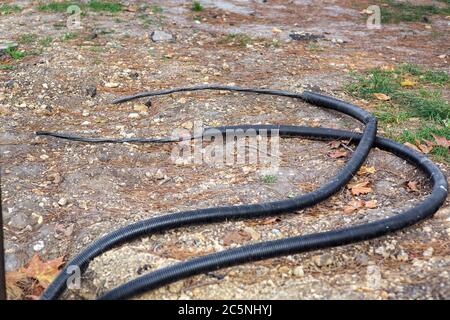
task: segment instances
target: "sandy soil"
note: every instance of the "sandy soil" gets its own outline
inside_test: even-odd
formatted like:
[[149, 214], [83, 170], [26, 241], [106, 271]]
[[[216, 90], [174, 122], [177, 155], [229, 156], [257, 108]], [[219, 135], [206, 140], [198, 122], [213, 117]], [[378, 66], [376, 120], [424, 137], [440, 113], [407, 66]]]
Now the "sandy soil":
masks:
[[[65, 14], [38, 12], [33, 1], [15, 1], [26, 8], [22, 12], [0, 17], [0, 40], [18, 41], [21, 35], [35, 33], [41, 37], [50, 36], [55, 40], [39, 54], [28, 56], [16, 63], [16, 70], [0, 70], [0, 140], [3, 207], [7, 269], [13, 271], [26, 264], [36, 252], [48, 259], [64, 256], [69, 259], [89, 243], [112, 230], [138, 220], [187, 209], [265, 201], [308, 192], [325, 182], [345, 163], [345, 158], [333, 158], [328, 155], [332, 150], [329, 143], [299, 139], [282, 139], [280, 143], [280, 166], [275, 184], [263, 183], [264, 167], [260, 165], [217, 167], [206, 165], [175, 165], [170, 158], [172, 145], [91, 145], [34, 136], [36, 130], [71, 132], [87, 136], [167, 136], [176, 128], [190, 128], [195, 119], [207, 126], [234, 124], [291, 124], [360, 130], [360, 126], [350, 118], [288, 99], [218, 92], [179, 94], [153, 99], [148, 111], [140, 113], [134, 109], [138, 101], [115, 106], [109, 103], [113, 98], [141, 91], [208, 83], [233, 84], [249, 87], [265, 87], [299, 91], [310, 89], [348, 100], [341, 88], [350, 79], [349, 72], [407, 62], [420, 64], [430, 68], [449, 71], [448, 22], [444, 17], [432, 17], [431, 30], [423, 23], [384, 25], [381, 30], [368, 30], [361, 12], [369, 4], [363, 1], [356, 5], [351, 1], [322, 1], [320, 6], [311, 1], [217, 1], [204, 1], [206, 10], [194, 14], [186, 1], [151, 1], [164, 9], [161, 15], [128, 0], [127, 9], [117, 14], [89, 12], [82, 19], [83, 28], [74, 39], [64, 41], [60, 39], [67, 31]], [[433, 218], [397, 234], [360, 244], [296, 255], [220, 270], [212, 274], [197, 276], [148, 293], [138, 298], [163, 299], [231, 299], [235, 298], [304, 299], [450, 299], [450, 211], [448, 203]], [[69, 292], [64, 298], [91, 298], [143, 273], [185, 259], [249, 243], [327, 230], [389, 216], [417, 203], [430, 192], [428, 180], [405, 161], [379, 150], [372, 151], [366, 165], [375, 167], [376, 172], [368, 176], [374, 192], [354, 198], [362, 200], [376, 200], [378, 207], [345, 214], [343, 209], [353, 198], [347, 188], [314, 208], [272, 219], [237, 221], [185, 228], [143, 238], [104, 254], [92, 262], [82, 282], [82, 289]], [[317, 42], [293, 41], [288, 34], [302, 31], [322, 36]], [[153, 42], [150, 35], [157, 29], [173, 35], [172, 41]], [[242, 45], [225, 36], [232, 33], [243, 33], [252, 39]], [[404, 186], [409, 181], [419, 182], [419, 192], [412, 192]], [[19, 45], [24, 50], [38, 49], [39, 43]], [[97, 94], [91, 98], [85, 91], [96, 86]], [[447, 175], [450, 167], [438, 164]], [[370, 110], [370, 106], [360, 101], [354, 102]], [[201, 24], [194, 21], [195, 15], [201, 16]], [[355, 182], [367, 177], [356, 176]]]

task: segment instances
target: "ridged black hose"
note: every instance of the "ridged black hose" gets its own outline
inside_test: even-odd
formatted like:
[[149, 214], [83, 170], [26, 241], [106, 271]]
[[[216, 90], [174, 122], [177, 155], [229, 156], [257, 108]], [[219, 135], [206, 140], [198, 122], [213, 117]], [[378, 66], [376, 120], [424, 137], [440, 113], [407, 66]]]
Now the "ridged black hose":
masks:
[[[394, 153], [423, 169], [431, 178], [434, 185], [432, 194], [416, 207], [396, 216], [371, 223], [327, 232], [260, 243], [220, 252], [194, 259], [155, 271], [122, 285], [103, 295], [100, 299], [118, 299], [131, 297], [139, 293], [191, 276], [229, 266], [278, 256], [347, 244], [377, 237], [413, 224], [433, 214], [445, 200], [447, 193], [447, 182], [441, 171], [426, 157], [404, 146], [386, 139], [376, 138], [376, 119], [369, 113], [353, 105], [328, 97], [309, 92], [299, 94], [276, 90], [258, 89], [218, 86], [202, 86], [169, 90], [153, 93], [145, 93], [117, 100], [114, 102], [124, 102], [139, 97], [151, 96], [184, 91], [193, 91], [206, 89], [251, 92], [298, 98], [319, 106], [340, 111], [353, 117], [366, 125], [362, 135], [339, 130], [293, 126], [256, 125], [217, 127], [223, 135], [229, 129], [245, 129], [265, 130], [278, 129], [280, 136], [298, 136], [319, 139], [332, 139], [349, 138], [359, 142], [358, 146], [349, 161], [328, 183], [314, 191], [292, 199], [249, 205], [220, 207], [188, 211], [152, 218], [129, 225], [113, 232], [96, 241], [71, 260], [43, 294], [41, 299], [56, 299], [66, 290], [66, 281], [71, 276], [65, 272], [69, 266], [78, 266], [83, 272], [91, 260], [111, 248], [140, 236], [189, 225], [202, 224], [227, 220], [260, 217], [290, 212], [308, 207], [326, 199], [343, 187], [353, 176], [365, 160], [374, 143], [378, 147]], [[174, 139], [145, 139], [135, 138], [131, 141], [124, 139], [82, 138], [77, 136], [46, 132], [38, 132], [39, 135], [46, 135], [73, 140], [90, 142], [168, 142]]]

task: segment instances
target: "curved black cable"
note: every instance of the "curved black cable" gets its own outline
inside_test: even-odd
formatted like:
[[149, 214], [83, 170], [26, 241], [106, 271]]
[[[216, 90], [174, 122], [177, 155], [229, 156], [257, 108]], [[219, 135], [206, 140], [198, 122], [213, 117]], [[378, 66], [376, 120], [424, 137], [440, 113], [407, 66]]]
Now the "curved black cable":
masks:
[[[350, 137], [360, 142], [352, 157], [331, 181], [313, 192], [292, 199], [259, 204], [202, 209], [167, 215], [142, 221], [117, 230], [96, 241], [71, 260], [43, 294], [42, 299], [56, 299], [65, 289], [65, 283], [70, 275], [66, 273], [68, 266], [78, 266], [83, 272], [91, 260], [105, 251], [119, 244], [135, 238], [141, 235], [176, 228], [182, 226], [220, 221], [231, 218], [238, 219], [277, 214], [301, 209], [315, 204], [326, 199], [348, 182], [364, 161], [374, 141], [376, 130], [376, 120], [371, 114], [357, 107], [332, 98], [308, 92], [300, 94], [277, 90], [254, 89], [220, 86], [202, 86], [167, 90], [151, 93], [145, 93], [116, 100], [115, 103], [127, 101], [137, 98], [185, 91], [208, 90], [226, 90], [278, 95], [299, 98], [316, 105], [342, 112], [351, 116], [367, 125], [362, 135], [353, 134], [345, 131], [289, 126], [251, 126], [235, 126], [215, 128], [224, 134], [226, 130], [235, 128], [262, 130], [278, 129], [281, 136], [298, 136], [323, 139]], [[332, 246], [339, 242], [343, 244], [368, 239], [397, 229], [395, 224], [386, 229], [380, 230], [380, 224], [370, 226], [368, 230], [361, 226], [345, 229], [344, 235], [340, 229], [333, 234], [327, 233], [289, 239], [285, 242], [263, 243], [231, 250], [226, 253], [219, 253], [185, 262], [177, 269], [163, 269], [137, 279], [106, 294], [103, 298], [124, 298], [157, 286], [208, 270], [283, 254], [287, 252], [301, 252], [318, 248]], [[87, 138], [48, 132], [40, 132], [37, 134], [88, 142], [131, 142], [123, 139], [106, 139]], [[417, 154], [409, 154], [393, 142], [377, 139], [379, 145], [412, 161], [417, 161]], [[426, 203], [426, 214], [442, 205], [442, 194], [434, 192], [433, 209]], [[163, 142], [180, 141], [169, 138], [149, 139], [133, 138], [133, 142]], [[425, 166], [433, 178], [443, 174], [428, 160]], [[409, 219], [399, 221], [405, 226], [415, 222]], [[436, 180], [446, 189], [446, 181], [444, 177], [445, 183], [441, 183], [440, 179]], [[388, 224], [394, 223], [389, 220]]]

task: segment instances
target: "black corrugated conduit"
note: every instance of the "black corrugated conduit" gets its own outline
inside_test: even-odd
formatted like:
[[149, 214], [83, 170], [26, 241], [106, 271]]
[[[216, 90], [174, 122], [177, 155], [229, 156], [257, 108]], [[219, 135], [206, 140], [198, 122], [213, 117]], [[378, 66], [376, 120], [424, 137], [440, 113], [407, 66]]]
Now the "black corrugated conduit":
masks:
[[[227, 129], [255, 129], [258, 134], [260, 130], [279, 130], [280, 137], [300, 137], [325, 140], [350, 139], [358, 144], [350, 159], [342, 169], [328, 182], [314, 191], [291, 199], [247, 205], [217, 207], [179, 212], [145, 220], [123, 227], [97, 240], [72, 259], [44, 292], [41, 299], [57, 299], [66, 289], [66, 283], [70, 276], [69, 267], [78, 266], [82, 272], [86, 270], [91, 260], [110, 249], [138, 237], [181, 227], [217, 222], [233, 219], [246, 219], [287, 213], [306, 208], [325, 200], [342, 188], [352, 177], [364, 162], [372, 146], [391, 152], [415, 165], [431, 178], [433, 186], [431, 194], [422, 202], [415, 207], [390, 217], [370, 223], [352, 226], [336, 230], [242, 246], [196, 258], [154, 271], [139, 277], [104, 294], [98, 299], [125, 299], [188, 277], [222, 268], [264, 259], [349, 244], [375, 238], [405, 228], [433, 215], [444, 202], [448, 193], [448, 185], [445, 176], [428, 158], [413, 150], [387, 139], [376, 137], [376, 120], [373, 115], [358, 107], [336, 99], [310, 92], [298, 93], [277, 90], [261, 89], [253, 89], [225, 86], [200, 86], [143, 93], [115, 100], [115, 104], [143, 97], [156, 96], [180, 92], [204, 90], [222, 90], [264, 94], [297, 98], [317, 106], [338, 111], [351, 116], [366, 125], [362, 134], [325, 128], [313, 128], [297, 126], [271, 125], [246, 125], [228, 126], [215, 128], [225, 135]], [[181, 140], [171, 138], [136, 138], [124, 139], [102, 138], [86, 138], [68, 134], [40, 131], [37, 135], [54, 137], [76, 141], [94, 143], [163, 143]]]

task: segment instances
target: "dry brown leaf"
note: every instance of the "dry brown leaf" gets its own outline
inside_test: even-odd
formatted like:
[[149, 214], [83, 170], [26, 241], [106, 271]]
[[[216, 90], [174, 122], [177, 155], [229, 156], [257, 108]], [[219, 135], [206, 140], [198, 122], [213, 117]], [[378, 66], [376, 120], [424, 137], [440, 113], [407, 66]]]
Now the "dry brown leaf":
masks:
[[407, 181], [407, 186], [408, 190], [415, 192], [419, 192], [418, 186], [418, 182], [416, 181], [409, 181], [408, 183]]
[[352, 191], [350, 192], [354, 195], [366, 194], [372, 192], [373, 190], [372, 188], [368, 186], [371, 183], [367, 180], [365, 181], [353, 184], [348, 185], [347, 188]]
[[49, 285], [54, 278], [59, 272], [59, 268], [64, 264], [64, 257], [60, 257], [56, 259], [44, 262], [40, 259], [39, 255], [35, 254], [30, 261], [27, 267], [20, 269], [26, 276], [37, 280], [42, 287], [45, 288]]
[[381, 101], [387, 101], [391, 99], [388, 95], [381, 93], [375, 93], [373, 94], [375, 98]]
[[404, 145], [418, 152], [422, 152], [421, 151], [419, 148], [412, 144], [408, 142], [405, 142]]
[[362, 175], [374, 174], [376, 171], [376, 169], [374, 167], [362, 166], [361, 167], [358, 171], [357, 174], [361, 176]]
[[252, 238], [250, 234], [246, 232], [241, 230], [242, 231], [234, 231], [230, 232], [224, 236], [223, 240], [223, 244], [225, 245], [229, 245], [233, 243], [240, 244], [251, 239]]
[[329, 142], [331, 143], [329, 144], [332, 149], [336, 149], [340, 147], [341, 143], [340, 141], [331, 141], [333, 142]]
[[449, 148], [450, 146], [450, 140], [449, 140], [444, 137], [438, 136], [434, 134], [432, 134], [435, 140], [437, 145], [445, 148]]
[[356, 211], [364, 206], [364, 201], [360, 200], [354, 200], [350, 202], [349, 205], [345, 206], [344, 209], [344, 213], [346, 214], [350, 214]]
[[369, 200], [371, 201], [366, 201], [365, 203], [365, 207], [370, 209], [377, 208], [378, 204], [377, 206], [377, 201], [375, 200]]
[[18, 271], [15, 271], [11, 272], [7, 272], [6, 275], [6, 286], [8, 299], [12, 300], [16, 300], [21, 299], [24, 293], [22, 289], [18, 285], [18, 283], [26, 279], [26, 275], [22, 272]]
[[348, 153], [347, 152], [347, 151], [342, 150], [338, 150], [336, 151], [330, 152], [328, 155], [333, 158], [339, 158], [346, 157]]
[[417, 147], [422, 153], [427, 154], [431, 152], [432, 151], [433, 147], [425, 144], [421, 144], [420, 141], [416, 140], [415, 141]]

